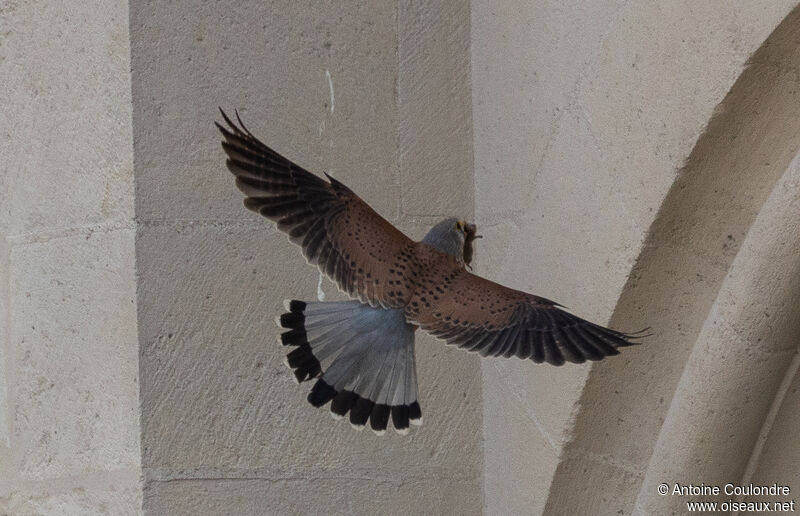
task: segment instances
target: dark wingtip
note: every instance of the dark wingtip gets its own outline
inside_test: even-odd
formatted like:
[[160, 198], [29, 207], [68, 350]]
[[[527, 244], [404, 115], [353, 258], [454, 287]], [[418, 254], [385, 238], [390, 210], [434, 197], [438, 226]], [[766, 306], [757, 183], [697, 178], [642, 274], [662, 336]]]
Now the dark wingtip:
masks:
[[252, 134], [247, 128], [241, 119], [237, 109], [236, 111], [235, 109], [235, 113], [239, 126], [244, 133], [253, 138], [255, 137]]
[[[653, 329], [651, 327], [647, 327], [638, 331], [629, 333], [622, 333], [623, 337], [627, 340], [633, 340], [644, 339], [655, 335], [649, 330]], [[631, 344], [640, 344], [640, 342], [631, 342]]]
[[[221, 107], [219, 107], [219, 110], [224, 120], [229, 127], [230, 128], [234, 130], [238, 129]], [[217, 126], [220, 127], [219, 123]]]

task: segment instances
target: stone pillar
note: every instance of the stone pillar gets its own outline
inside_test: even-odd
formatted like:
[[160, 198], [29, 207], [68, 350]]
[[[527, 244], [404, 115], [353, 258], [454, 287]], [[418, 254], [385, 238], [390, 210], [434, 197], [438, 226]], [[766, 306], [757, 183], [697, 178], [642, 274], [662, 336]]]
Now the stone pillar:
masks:
[[[469, 85], [469, 12], [467, 3], [355, 2], [133, 2], [131, 13], [139, 298], [144, 507], [148, 514], [240, 514], [332, 512], [425, 514], [447, 512], [476, 515], [481, 509], [480, 382], [478, 359], [420, 335], [417, 357], [424, 426], [406, 437], [358, 432], [305, 402], [310, 385], [296, 386], [282, 362], [285, 351], [276, 343], [273, 319], [285, 298], [315, 299], [318, 274], [271, 223], [246, 209], [225, 165], [219, 134], [212, 122], [221, 119], [216, 106], [238, 111], [250, 130], [273, 148], [315, 173], [326, 171], [352, 188], [381, 214], [418, 239], [434, 221], [451, 214], [472, 217], [471, 97]], [[337, 295], [328, 281], [323, 287], [331, 299]]]
[[0, 168], [0, 324], [0, 514], [137, 514], [141, 507], [136, 299], [128, 9], [127, 1], [5, 2], [0, 7], [0, 81], [3, 85], [3, 107], [0, 111]]

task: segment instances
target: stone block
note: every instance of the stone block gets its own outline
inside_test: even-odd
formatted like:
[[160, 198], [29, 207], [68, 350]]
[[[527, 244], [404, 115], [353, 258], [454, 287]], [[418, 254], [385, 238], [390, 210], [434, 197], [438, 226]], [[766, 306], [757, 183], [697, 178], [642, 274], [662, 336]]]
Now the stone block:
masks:
[[7, 3], [0, 13], [0, 25], [5, 26], [0, 57], [5, 94], [0, 126], [4, 127], [0, 147], [7, 178], [7, 201], [4, 205], [10, 235], [88, 225], [121, 225], [131, 218], [133, 210], [130, 112], [129, 52], [127, 2], [72, 2], [68, 4], [37, 1]]
[[52, 516], [75, 515], [98, 516], [136, 516], [141, 514], [142, 500], [142, 492], [138, 484], [138, 468], [136, 471], [110, 472], [104, 478], [93, 477], [83, 487], [66, 486], [59, 482], [44, 489], [26, 488], [30, 491], [20, 491], [13, 494], [4, 501], [0, 497], [0, 512], [6, 511], [17, 516]]
[[10, 400], [13, 420], [12, 450], [15, 468], [23, 479], [36, 480], [135, 467], [139, 462], [135, 277], [132, 229], [106, 232], [101, 231], [13, 246], [10, 251], [10, 298], [14, 310], [11, 315], [10, 336], [15, 368]]
[[402, 2], [398, 3], [398, 67], [397, 88], [399, 151], [398, 159], [401, 185], [402, 211], [404, 215], [445, 217], [450, 216], [467, 217], [473, 213], [472, 124], [469, 54], [469, 33], [470, 15], [467, 3], [451, 3], [439, 1], [426, 3]]
[[467, 474], [476, 479], [479, 471], [480, 381], [477, 358], [420, 337], [417, 358], [424, 426], [404, 438], [393, 433], [378, 438], [370, 432], [355, 433], [346, 421], [333, 421], [325, 410], [314, 409], [304, 400], [311, 385], [297, 386], [282, 363], [286, 351], [275, 340], [280, 331], [272, 321], [282, 310], [283, 298], [314, 299], [318, 275], [313, 268], [303, 265], [299, 250], [268, 225], [167, 224], [142, 226], [138, 235], [142, 395], [143, 461], [146, 476], [154, 480], [206, 476], [234, 477], [294, 475], [373, 475], [400, 480], [428, 474], [444, 478]]
[[[237, 108], [246, 126], [266, 144], [304, 168], [320, 176], [324, 170], [349, 186], [389, 219], [397, 217], [396, 116], [394, 89], [396, 66], [395, 6], [387, 3], [360, 3], [352, 9], [343, 9], [335, 2], [287, 2], [269, 3], [250, 1], [218, 8], [212, 3], [184, 9], [188, 4], [137, 1], [131, 8], [134, 115], [134, 143], [137, 160], [137, 214], [141, 220], [249, 219], [226, 166], [219, 133], [212, 123], [221, 119], [216, 106], [224, 108], [232, 117]], [[185, 30], [174, 30], [177, 16]]]
[[208, 516], [221, 514], [260, 515], [304, 514], [313, 515], [340, 514], [366, 515], [373, 514], [401, 515], [453, 514], [481, 515], [480, 490], [475, 488], [474, 479], [445, 479], [421, 477], [399, 482], [380, 477], [362, 477], [356, 474], [345, 474], [335, 477], [316, 475], [308, 478], [200, 479], [177, 482], [153, 482], [145, 490], [145, 513], [154, 515], [167, 514], [178, 516]]
[[532, 2], [516, 1], [499, 3], [489, 2], [474, 2], [472, 8], [471, 44], [474, 133], [476, 211], [482, 219], [515, 214], [529, 206], [537, 187], [534, 182], [564, 113], [574, 102], [576, 88], [588, 65], [602, 49], [601, 41], [606, 37], [610, 21], [615, 18], [623, 2], [609, 1], [564, 5], [543, 1]]
[[[506, 375], [492, 369], [505, 365], [499, 361], [484, 361], [483, 401], [484, 455], [484, 509], [486, 513], [519, 514], [541, 514], [545, 505], [551, 479], [557, 465], [560, 451], [560, 444], [544, 412], [534, 399], [540, 399], [544, 405], [550, 397], [548, 393], [521, 391], [509, 387], [505, 382], [511, 380]], [[530, 368], [529, 375], [535, 376], [542, 370]]]
[[551, 491], [543, 514], [590, 514], [607, 515], [630, 514], [633, 509], [635, 490], [632, 494], [631, 486], [639, 486], [642, 480], [643, 474], [624, 463], [614, 463], [614, 459], [606, 460], [602, 457], [582, 456], [578, 454], [562, 458], [558, 466], [557, 478], [570, 479], [570, 485], [586, 485], [586, 492], [566, 492], [562, 490]]
[[[790, 486], [791, 492], [789, 499], [796, 499], [796, 493], [800, 492], [800, 471], [797, 467], [800, 462], [800, 446], [798, 446], [798, 434], [796, 430], [800, 424], [800, 413], [797, 409], [800, 404], [800, 377], [797, 373], [797, 365], [798, 359], [796, 355], [787, 373], [792, 376], [785, 385], [785, 390], [779, 391], [776, 395], [783, 396], [783, 400], [776, 400], [780, 405], [775, 407], [774, 421], [765, 421], [766, 436], [762, 433], [761, 438], [765, 440], [757, 444], [762, 447], [759, 451], [758, 462], [755, 466], [750, 481], [758, 485], [769, 485], [776, 483]], [[747, 497], [745, 501], [760, 500], [776, 501], [777, 497]]]

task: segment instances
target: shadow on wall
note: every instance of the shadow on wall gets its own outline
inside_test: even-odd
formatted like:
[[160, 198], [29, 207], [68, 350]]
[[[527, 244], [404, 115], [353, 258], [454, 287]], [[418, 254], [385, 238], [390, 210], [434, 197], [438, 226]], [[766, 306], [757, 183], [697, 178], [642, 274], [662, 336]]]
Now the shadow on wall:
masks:
[[[770, 362], [758, 353], [796, 353], [786, 339], [797, 335], [796, 323], [772, 320], [761, 312], [728, 310], [746, 318], [747, 334], [734, 331], [728, 344], [712, 328], [730, 303], [749, 304], [756, 292], [729, 279], [746, 240], [760, 241], [756, 232], [770, 223], [754, 223], [800, 147], [800, 7], [794, 9], [751, 58], [747, 67], [718, 108], [675, 181], [651, 227], [643, 249], [623, 291], [610, 325], [621, 328], [651, 327], [654, 334], [647, 343], [591, 371], [582, 394], [572, 436], [568, 441], [552, 484], [545, 513], [567, 512], [632, 513], [637, 497], [648, 500], [651, 482], [742, 481], [753, 471], [748, 462], [792, 356], [780, 355], [776, 369], [742, 365], [742, 356], [750, 356], [758, 365]], [[662, 459], [674, 445], [691, 451], [671, 469], [650, 463]], [[744, 373], [745, 377], [726, 388], [714, 374], [728, 366]], [[716, 352], [717, 364], [704, 369], [690, 366], [701, 352]], [[789, 240], [788, 249], [797, 247], [798, 234], [793, 224], [790, 231], [775, 233]], [[739, 269], [760, 274], [774, 274], [761, 258], [758, 265]], [[797, 275], [798, 270], [790, 259], [784, 263], [786, 274]], [[696, 478], [700, 472], [715, 471], [718, 478]], [[699, 426], [681, 419], [703, 418], [706, 422]], [[654, 471], [676, 477], [655, 479]], [[795, 297], [789, 292], [777, 305]], [[757, 341], [755, 336], [767, 336], [769, 340]], [[719, 445], [721, 439], [736, 447]], [[791, 218], [775, 216], [788, 224]], [[753, 282], [765, 288], [770, 282]]]

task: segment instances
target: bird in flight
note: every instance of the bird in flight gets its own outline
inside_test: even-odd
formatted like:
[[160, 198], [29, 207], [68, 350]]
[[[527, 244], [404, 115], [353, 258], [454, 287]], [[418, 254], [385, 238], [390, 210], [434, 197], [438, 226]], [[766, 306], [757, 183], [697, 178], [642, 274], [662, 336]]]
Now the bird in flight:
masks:
[[574, 316], [553, 301], [494, 283], [468, 271], [477, 227], [457, 218], [448, 218], [433, 226], [420, 242], [411, 240], [344, 185], [326, 173], [324, 179], [295, 164], [262, 143], [245, 128], [237, 114], [237, 125], [220, 109], [227, 127], [216, 123], [224, 138], [222, 145], [228, 157], [226, 163], [245, 197], [244, 206], [277, 223], [278, 229], [287, 234], [290, 241], [300, 246], [307, 262], [315, 266], [353, 299], [349, 301], [284, 301], [286, 311], [275, 320], [285, 331], [278, 338], [289, 350], [285, 363], [292, 369], [297, 383], [316, 380], [306, 399], [317, 408], [330, 403], [330, 410], [335, 419], [349, 415], [350, 424], [361, 430], [368, 424], [378, 435], [385, 432], [390, 418], [397, 433], [408, 434], [409, 426], [423, 423], [418, 397], [414, 342], [418, 328], [450, 344], [486, 357], [512, 357], [556, 365], [594, 361], [619, 353], [618, 348], [631, 345], [645, 334], [615, 331]]

